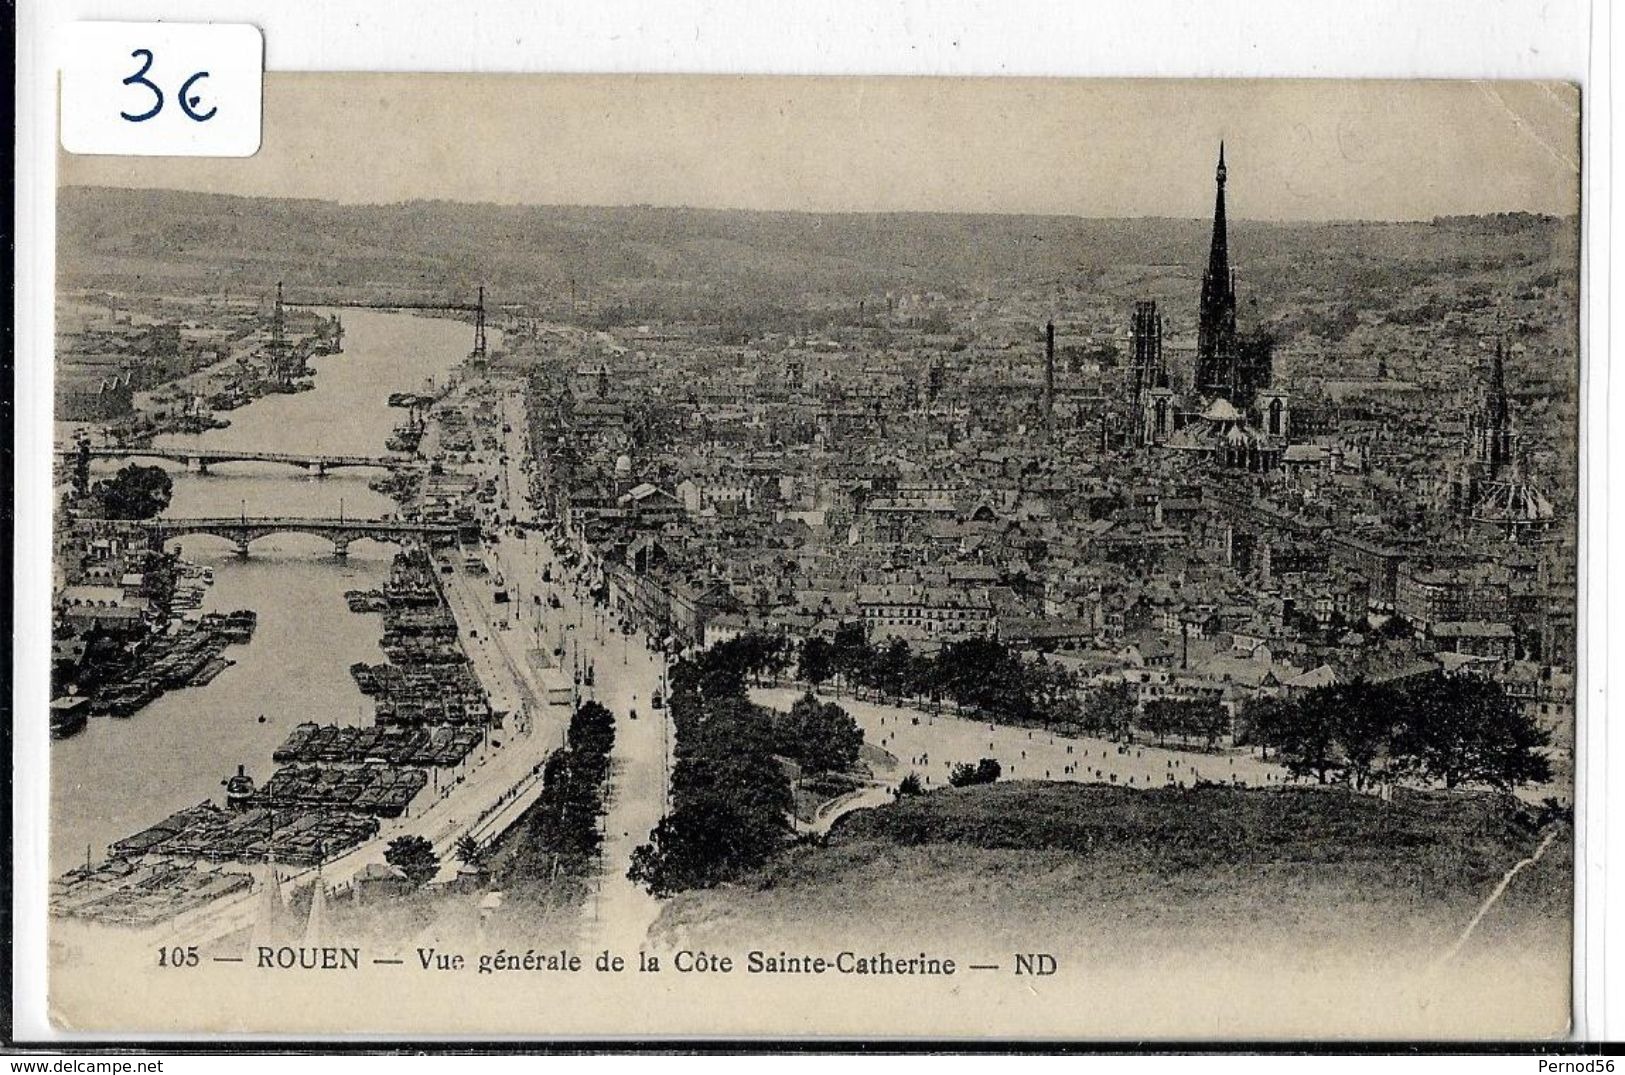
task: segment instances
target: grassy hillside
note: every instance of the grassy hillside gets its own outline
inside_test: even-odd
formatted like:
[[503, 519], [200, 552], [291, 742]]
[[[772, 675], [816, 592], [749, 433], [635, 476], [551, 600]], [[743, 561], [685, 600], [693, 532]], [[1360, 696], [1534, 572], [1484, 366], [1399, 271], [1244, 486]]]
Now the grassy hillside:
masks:
[[[824, 846], [803, 845], [740, 885], [682, 896], [669, 906], [661, 927], [686, 943], [768, 943], [785, 937], [853, 944], [872, 939], [977, 937], [993, 948], [1086, 940], [1092, 954], [1142, 958], [1159, 952], [1288, 953], [1288, 959], [1347, 948], [1421, 963], [1447, 950], [1504, 873], [1534, 850], [1545, 834], [1525, 809], [1499, 796], [1407, 795], [1388, 803], [1338, 790], [1204, 788], [1137, 791], [1113, 786], [1012, 782], [934, 793], [843, 817]], [[1473, 936], [1472, 946], [1537, 948], [1565, 960], [1571, 896], [1570, 842], [1566, 829], [1536, 866], [1521, 872]]]

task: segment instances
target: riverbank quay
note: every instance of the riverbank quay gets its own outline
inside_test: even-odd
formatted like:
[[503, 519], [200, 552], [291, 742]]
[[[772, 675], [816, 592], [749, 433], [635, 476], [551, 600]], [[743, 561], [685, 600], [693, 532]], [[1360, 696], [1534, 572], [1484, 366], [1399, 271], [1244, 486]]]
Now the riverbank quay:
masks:
[[[258, 787], [245, 771], [224, 781], [226, 808], [204, 802], [115, 843], [106, 861], [68, 871], [53, 887], [53, 912], [115, 925], [147, 926], [240, 891], [242, 870], [259, 863], [317, 867], [381, 836], [382, 822], [408, 818], [422, 796], [433, 802], [448, 795], [490, 751], [492, 725], [501, 723], [470, 673], [425, 550], [411, 549], [398, 553], [386, 588], [387, 611], [404, 613], [385, 633], [385, 649], [395, 661], [430, 656], [435, 659], [407, 665], [406, 671], [430, 669], [419, 696], [406, 697], [388, 709], [380, 702], [372, 729], [301, 724], [274, 757], [289, 762]], [[448, 682], [448, 670], [458, 669], [464, 694], [439, 698], [431, 693]], [[455, 713], [461, 726], [448, 725], [447, 713]]]
[[[132, 868], [161, 861], [199, 875], [248, 872], [262, 891], [272, 875], [285, 900], [308, 891], [318, 868], [331, 892], [342, 891], [362, 870], [382, 870], [389, 840], [408, 834], [428, 839], [448, 872], [457, 872], [456, 841], [464, 833], [495, 831], [531, 794], [545, 750], [525, 751], [525, 735], [506, 720], [523, 699], [511, 682], [502, 686], [504, 725], [494, 736], [484, 723], [431, 723], [447, 712], [441, 705], [400, 706], [396, 724], [377, 725], [377, 702], [358, 691], [353, 665], [382, 668], [421, 696], [427, 688], [380, 647], [383, 618], [348, 613], [345, 591], [376, 592], [381, 614], [393, 549], [362, 541], [344, 561], [330, 558], [328, 544], [292, 533], [255, 539], [250, 558], [235, 556], [209, 535], [186, 539], [186, 552], [217, 576], [215, 588], [185, 610], [200, 618], [242, 606], [260, 611], [255, 646], [207, 688], [160, 696], [144, 721], [97, 721], [53, 756], [53, 874], [111, 862], [116, 873], [175, 890], [215, 891], [166, 870], [159, 880]], [[391, 387], [423, 387], [409, 394], [433, 402], [467, 347], [462, 326], [432, 319], [367, 311], [348, 314], [345, 355], [316, 360], [316, 391], [264, 398], [237, 412], [232, 430], [191, 438], [166, 438], [165, 449], [374, 456], [402, 415], [390, 409]], [[175, 485], [170, 515], [226, 517], [259, 504], [268, 514], [389, 518], [399, 513], [359, 469], [318, 476], [270, 463], [247, 461], [196, 471], [165, 465]], [[374, 816], [342, 830], [304, 820], [305, 815], [335, 820], [347, 812], [332, 803], [275, 806], [271, 861], [245, 862], [235, 858], [264, 833], [232, 811], [232, 772], [241, 764], [252, 781], [287, 767], [358, 768], [369, 765], [425, 771], [429, 781], [399, 818]], [[178, 937], [177, 924], [199, 920], [223, 931], [247, 913], [238, 901], [260, 902], [234, 891], [187, 912], [184, 900], [150, 921], [153, 934]], [[436, 618], [455, 644], [458, 627], [402, 591], [398, 656], [423, 656], [437, 648], [409, 636]], [[126, 841], [206, 802], [185, 840], [173, 845], [151, 842], [139, 857]], [[473, 692], [486, 689], [471, 671], [464, 678], [463, 719], [476, 721], [486, 709]], [[472, 615], [479, 639], [462, 638], [465, 645], [481, 645], [493, 627]], [[324, 733], [279, 756], [309, 725]], [[474, 485], [454, 470], [443, 476], [445, 490]], [[232, 818], [232, 837], [221, 836], [220, 818]], [[472, 541], [480, 541], [479, 519], [469, 517]], [[128, 854], [119, 862], [111, 852], [116, 843]], [[425, 575], [418, 589], [437, 593]], [[139, 902], [131, 892], [113, 901]]]
[[53, 695], [53, 737], [61, 739], [83, 730], [86, 716], [131, 717], [166, 691], [204, 686], [231, 665], [226, 648], [251, 642], [258, 620], [253, 610], [197, 613], [213, 574], [174, 555], [152, 548], [139, 522], [65, 516], [57, 538], [59, 584], [54, 592], [52, 653]]
[[220, 416], [272, 395], [302, 393], [314, 389], [310, 359], [342, 353], [345, 329], [338, 315], [285, 308], [279, 299], [220, 308], [213, 302], [201, 309], [173, 296], [160, 301], [172, 304], [143, 316], [75, 316], [76, 306], [68, 303], [58, 361], [64, 384], [59, 392], [59, 416], [64, 419], [99, 423], [99, 435], [110, 443], [127, 446], [144, 445], [163, 434], [193, 434], [230, 427], [230, 420]]

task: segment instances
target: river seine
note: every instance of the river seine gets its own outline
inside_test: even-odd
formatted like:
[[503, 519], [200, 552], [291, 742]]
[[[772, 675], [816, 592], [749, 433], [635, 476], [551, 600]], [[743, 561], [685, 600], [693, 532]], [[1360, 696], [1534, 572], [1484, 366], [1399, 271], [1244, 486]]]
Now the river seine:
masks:
[[[214, 570], [214, 584], [205, 595], [202, 610], [248, 608], [259, 614], [253, 641], [225, 651], [235, 663], [206, 686], [167, 693], [128, 719], [97, 718], [79, 735], [52, 744], [51, 844], [52, 874], [104, 854], [110, 843], [223, 792], [220, 785], [241, 763], [258, 782], [270, 775], [272, 750], [302, 721], [366, 723], [372, 709], [347, 672], [352, 661], [381, 661], [379, 618], [349, 612], [343, 592], [382, 585], [395, 548], [364, 540], [351, 544], [347, 561], [334, 559], [330, 542], [310, 535], [279, 534], [256, 540], [247, 561], [239, 559], [228, 542], [206, 535], [179, 540], [185, 558]], [[460, 322], [392, 312], [345, 310], [344, 353], [312, 359], [316, 389], [298, 394], [268, 396], [227, 414], [231, 427], [158, 442], [283, 452], [378, 455], [405, 412], [386, 405], [390, 392], [423, 390], [431, 379], [440, 383], [469, 350], [473, 328]], [[235, 463], [216, 465], [204, 476], [175, 467], [170, 516], [287, 515], [375, 517], [392, 513], [394, 502], [367, 487], [376, 471], [340, 469], [321, 479], [283, 465]]]

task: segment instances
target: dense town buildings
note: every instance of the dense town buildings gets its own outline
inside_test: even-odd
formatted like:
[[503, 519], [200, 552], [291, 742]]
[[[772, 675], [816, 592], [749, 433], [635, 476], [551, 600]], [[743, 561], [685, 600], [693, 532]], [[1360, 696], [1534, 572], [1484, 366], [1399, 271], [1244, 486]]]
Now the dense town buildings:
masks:
[[[831, 638], [842, 623], [862, 623], [872, 642], [899, 639], [928, 654], [951, 640], [983, 636], [1069, 663], [1084, 682], [1128, 679], [1141, 697], [1221, 698], [1234, 711], [1252, 697], [1330, 682], [1466, 668], [1515, 685], [1554, 723], [1571, 716], [1574, 648], [1573, 381], [1555, 373], [1573, 354], [1534, 354], [1538, 342], [1571, 339], [1567, 291], [1549, 278], [1491, 301], [1454, 302], [1451, 280], [1421, 280], [1411, 297], [1419, 312], [1356, 319], [1374, 371], [1330, 353], [1321, 333], [1301, 329], [1302, 309], [1239, 308], [1225, 204], [1227, 166], [1221, 149], [1208, 257], [1199, 288], [1182, 302], [1133, 296], [885, 294], [816, 330], [740, 334], [693, 322], [605, 327], [539, 322], [508, 338], [513, 354], [531, 358], [533, 442], [545, 447], [538, 482], [574, 557], [611, 601], [651, 636], [687, 648], [749, 629]], [[1175, 312], [1194, 308], [1194, 338]], [[1289, 282], [1264, 281], [1270, 294], [1289, 292]]]

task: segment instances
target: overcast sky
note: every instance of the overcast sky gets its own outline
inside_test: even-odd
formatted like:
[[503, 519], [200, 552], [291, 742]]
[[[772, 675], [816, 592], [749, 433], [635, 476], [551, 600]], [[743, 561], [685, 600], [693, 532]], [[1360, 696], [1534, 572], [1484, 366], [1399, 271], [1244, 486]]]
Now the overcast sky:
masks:
[[249, 160], [60, 157], [63, 183], [153, 187], [378, 203], [427, 198], [524, 204], [675, 205], [745, 209], [1023, 212], [1097, 216], [1205, 216], [1211, 211], [1213, 160], [1221, 137], [1227, 144], [1231, 216], [1266, 219], [1423, 219], [1439, 214], [1505, 211], [1574, 212], [1578, 195], [1579, 96], [1573, 86], [1545, 83], [1281, 81], [1189, 82], [1055, 80], [334, 74], [267, 74], [263, 148]]

